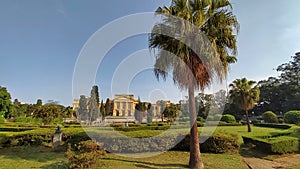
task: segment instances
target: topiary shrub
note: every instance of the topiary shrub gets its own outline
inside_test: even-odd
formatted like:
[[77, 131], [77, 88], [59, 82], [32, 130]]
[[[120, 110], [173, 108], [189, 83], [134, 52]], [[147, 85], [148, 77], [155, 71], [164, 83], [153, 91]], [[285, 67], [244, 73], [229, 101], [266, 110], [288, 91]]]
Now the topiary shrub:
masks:
[[262, 119], [263, 117], [264, 122], [269, 123], [278, 123], [278, 118], [276, 114], [271, 111], [266, 111], [266, 112], [262, 114]]
[[67, 150], [66, 155], [68, 160], [68, 164], [70, 168], [75, 169], [79, 168], [82, 169], [96, 167], [94, 166], [98, 163], [97, 162], [105, 153], [104, 149], [102, 148], [96, 143], [91, 140], [87, 140], [89, 141], [83, 141], [78, 144], [74, 145], [74, 147], [69, 146]]
[[235, 117], [234, 116], [229, 114], [224, 114], [226, 115], [222, 115], [221, 121], [223, 121], [229, 123], [235, 123], [236, 121]]
[[293, 110], [286, 112], [284, 115], [284, 119], [285, 123], [295, 124], [299, 125], [300, 123], [300, 111], [298, 110]]

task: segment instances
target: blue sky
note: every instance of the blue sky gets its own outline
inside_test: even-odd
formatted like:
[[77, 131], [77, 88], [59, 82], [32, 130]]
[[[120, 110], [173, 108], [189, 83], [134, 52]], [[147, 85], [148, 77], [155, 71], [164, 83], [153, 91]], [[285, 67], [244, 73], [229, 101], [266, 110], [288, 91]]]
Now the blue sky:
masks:
[[[35, 103], [38, 98], [44, 101], [55, 100], [65, 105], [72, 105], [72, 99], [80, 96], [72, 96], [72, 83], [73, 73], [77, 58], [83, 46], [91, 35], [106, 24], [120, 17], [141, 12], [153, 12], [159, 6], [168, 5], [171, 1], [163, 0], [112, 0], [108, 1], [92, 0], [87, 1], [71, 0], [29, 0], [25, 1], [17, 0], [1, 0], [0, 5], [0, 85], [7, 87], [13, 98], [18, 98], [21, 102]], [[282, 63], [289, 61], [291, 55], [300, 50], [300, 14], [297, 9], [300, 5], [300, 1], [296, 0], [281, 1], [277, 0], [232, 0], [234, 11], [240, 23], [240, 32], [238, 38], [238, 62], [231, 66], [228, 79], [229, 82], [237, 78], [245, 77], [258, 81], [271, 76], [277, 76], [277, 72], [273, 69]], [[95, 82], [99, 86], [101, 99], [111, 98], [115, 94], [111, 92], [111, 79], [114, 71], [123, 59], [137, 51], [147, 49], [147, 35], [142, 35], [129, 38], [121, 42], [111, 49], [99, 66]], [[151, 70], [145, 70], [136, 75], [131, 81], [128, 92], [140, 96], [142, 100], [151, 101], [155, 98], [169, 99], [176, 102], [180, 99], [181, 94], [169, 79], [167, 82], [157, 82]]]

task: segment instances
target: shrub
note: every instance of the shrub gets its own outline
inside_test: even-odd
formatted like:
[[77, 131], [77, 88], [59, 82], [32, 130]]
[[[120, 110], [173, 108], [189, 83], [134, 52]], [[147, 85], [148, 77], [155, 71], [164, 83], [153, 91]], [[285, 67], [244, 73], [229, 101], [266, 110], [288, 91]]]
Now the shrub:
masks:
[[221, 121], [223, 121], [228, 123], [232, 123], [236, 122], [236, 120], [234, 116], [229, 114], [224, 114], [226, 115], [222, 115]]
[[207, 116], [206, 120], [209, 121], [213, 121], [214, 120], [214, 116], [208, 115], [210, 116]]
[[222, 115], [221, 114], [217, 114], [215, 115], [213, 120], [217, 121], [221, 119], [222, 117]]
[[62, 124], [63, 120], [62, 118], [54, 118], [53, 121], [54, 124]]
[[40, 118], [35, 118], [31, 117], [19, 116], [21, 117], [17, 117], [13, 120], [16, 122], [30, 123], [34, 124], [38, 124], [38, 125], [42, 124], [42, 119]]
[[[205, 142], [200, 144], [200, 146], [201, 152], [206, 153], [219, 153], [234, 152], [238, 152], [239, 150], [240, 145], [238, 142], [238, 138], [236, 135], [224, 134], [217, 134], [210, 136]], [[189, 149], [190, 139], [190, 135], [187, 135], [184, 139], [173, 148], [173, 150], [182, 151], [190, 151]]]
[[300, 124], [300, 111], [298, 110], [293, 110], [286, 112], [284, 115], [284, 120], [286, 123], [295, 124]]
[[97, 162], [105, 153], [104, 149], [102, 148], [96, 143], [90, 140], [86, 141], [83, 141], [78, 144], [79, 145], [74, 145], [74, 147], [69, 146], [68, 151], [67, 149], [66, 155], [68, 160], [68, 164], [70, 168], [82, 168], [82, 169], [94, 167]]
[[5, 123], [5, 118], [1, 116], [0, 117], [0, 123]]
[[297, 138], [287, 136], [283, 136], [274, 138], [265, 139], [261, 139], [254, 137], [247, 137], [243, 136], [243, 140], [245, 144], [249, 144], [250, 143], [256, 145], [256, 148], [261, 151], [268, 153], [282, 154], [289, 153], [298, 152], [299, 150], [299, 142]]
[[278, 118], [276, 114], [271, 111], [268, 111], [262, 114], [262, 119], [263, 117], [264, 122], [269, 123], [278, 123]]

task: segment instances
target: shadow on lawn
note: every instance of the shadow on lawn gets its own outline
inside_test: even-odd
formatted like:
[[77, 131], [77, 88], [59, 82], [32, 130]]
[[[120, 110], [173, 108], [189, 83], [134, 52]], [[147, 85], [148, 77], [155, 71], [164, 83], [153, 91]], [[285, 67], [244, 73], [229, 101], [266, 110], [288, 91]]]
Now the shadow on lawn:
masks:
[[29, 146], [25, 147], [15, 147], [5, 148], [1, 149], [0, 154], [0, 156], [2, 156], [5, 158], [15, 160], [21, 159], [26, 160], [41, 162], [45, 162], [63, 158], [64, 157], [64, 153], [58, 152], [54, 152], [53, 153], [52, 148], [44, 147], [40, 147]]
[[239, 154], [243, 157], [251, 157], [260, 158], [262, 159], [268, 156], [268, 154], [260, 151], [256, 149], [258, 148], [255, 147], [255, 145], [249, 144], [242, 144], [240, 148]]
[[139, 161], [131, 160], [122, 159], [112, 158], [103, 158], [103, 160], [118, 161], [126, 162], [131, 163], [137, 167], [151, 169], [168, 169], [173, 168], [171, 169], [182, 168], [189, 168], [188, 165], [185, 165], [177, 163], [173, 163], [161, 164], [150, 162]]

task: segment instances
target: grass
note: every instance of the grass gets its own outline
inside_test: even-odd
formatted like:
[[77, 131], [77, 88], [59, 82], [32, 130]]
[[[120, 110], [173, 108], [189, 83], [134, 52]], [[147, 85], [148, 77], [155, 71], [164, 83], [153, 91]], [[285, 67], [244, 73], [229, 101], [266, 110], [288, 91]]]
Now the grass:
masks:
[[66, 160], [64, 156], [64, 153], [54, 152], [51, 151], [51, 148], [39, 147], [17, 147], [13, 148], [7, 148], [1, 149], [0, 154], [0, 159], [1, 163], [0, 168], [6, 169], [23, 168], [25, 169], [30, 168], [42, 168], [46, 169], [55, 168], [63, 168], [63, 166], [66, 166]]
[[[63, 152], [52, 152], [52, 150], [48, 148], [40, 147], [18, 147], [16, 148], [5, 148], [1, 150], [0, 155], [0, 161], [1, 163], [0, 168], [7, 169], [22, 168], [26, 169], [29, 168], [58, 169], [66, 168], [66, 164], [67, 160], [65, 157]], [[147, 168], [158, 169], [181, 169], [188, 168], [189, 152], [169, 151], [152, 157], [146, 158], [132, 158], [120, 156], [113, 154], [106, 154], [104, 158], [99, 161], [99, 169], [122, 169], [126, 168], [137, 169]], [[240, 156], [237, 154], [201, 154], [206, 168], [209, 169], [231, 169], [235, 168], [246, 169], [246, 167], [243, 163]]]
[[[50, 148], [34, 147], [18, 147], [14, 148], [3, 148], [0, 152], [0, 168], [54, 168], [67, 168], [65, 166], [67, 161], [63, 152], [52, 152]], [[105, 169], [116, 168], [116, 169], [131, 168], [135, 169], [142, 168], [148, 168], [152, 169], [161, 168], [187, 168], [189, 153], [187, 152], [170, 151], [157, 156], [146, 158], [131, 158], [119, 156], [112, 154], [108, 154], [100, 161], [101, 169]], [[291, 133], [290, 137], [300, 138], [300, 132], [294, 132], [300, 129], [300, 126], [293, 125], [292, 128], [284, 130], [284, 129], [265, 128], [252, 126], [252, 133], [247, 133], [247, 126], [222, 126], [216, 128], [215, 133], [225, 133], [237, 135], [241, 144], [242, 142], [242, 136], [251, 136], [255, 137], [266, 136], [272, 136], [278, 134]], [[206, 169], [216, 169], [220, 168], [224, 169], [241, 168], [241, 169], [246, 168], [241, 159], [241, 156], [247, 156], [248, 150], [244, 150], [241, 154], [202, 154], [202, 156]], [[32, 130], [19, 132], [0, 132], [0, 139], [6, 137], [25, 134], [34, 134], [38, 135], [45, 134], [53, 134], [56, 128], [36, 128]], [[86, 131], [96, 134], [104, 134], [102, 135], [110, 134], [112, 130], [105, 128], [104, 129], [98, 128], [73, 128], [62, 128], [63, 132], [68, 135], [74, 134]], [[121, 132], [115, 131], [118, 133], [131, 137], [151, 137], [162, 133], [162, 130], [138, 130], [140, 131]], [[171, 133], [188, 133], [188, 129], [185, 128], [181, 129], [175, 129], [167, 130]], [[277, 157], [270, 156], [265, 154], [261, 154], [261, 158], [268, 159], [272, 159]], [[6, 125], [5, 127], [18, 127], [13, 124]], [[300, 166], [296, 166], [288, 169], [300, 169]], [[205, 128], [199, 127], [199, 132]], [[206, 129], [213, 129], [213, 127], [206, 127]], [[28, 128], [28, 126], [21, 124], [16, 124], [24, 126]]]

